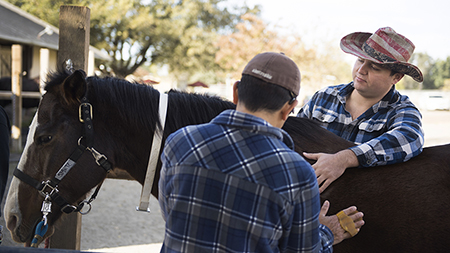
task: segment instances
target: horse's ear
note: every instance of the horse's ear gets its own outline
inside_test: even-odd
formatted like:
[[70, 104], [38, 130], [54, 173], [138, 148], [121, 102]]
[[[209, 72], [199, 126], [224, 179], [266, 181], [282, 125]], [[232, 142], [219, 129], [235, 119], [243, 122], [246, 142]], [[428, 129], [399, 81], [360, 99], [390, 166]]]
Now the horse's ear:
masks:
[[74, 103], [79, 104], [81, 100], [81, 98], [85, 95], [86, 91], [87, 84], [86, 83], [86, 75], [84, 71], [80, 70], [76, 70], [75, 72], [65, 79], [62, 87], [63, 91], [62, 91], [65, 102], [69, 105], [73, 104]]

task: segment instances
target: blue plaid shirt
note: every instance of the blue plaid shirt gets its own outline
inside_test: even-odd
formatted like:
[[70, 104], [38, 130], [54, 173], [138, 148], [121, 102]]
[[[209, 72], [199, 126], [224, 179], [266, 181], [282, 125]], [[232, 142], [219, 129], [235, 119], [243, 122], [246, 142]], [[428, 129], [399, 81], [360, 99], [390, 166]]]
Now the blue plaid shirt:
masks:
[[393, 87], [379, 102], [375, 104], [355, 120], [353, 120], [349, 112], [345, 110], [346, 98], [354, 89], [352, 81], [351, 83], [328, 87], [317, 92], [311, 99], [300, 111], [297, 116], [304, 117], [316, 120], [326, 129], [347, 140], [354, 142], [357, 146], [350, 148], [357, 156], [360, 166], [365, 167], [390, 164], [406, 161], [422, 152], [424, 141], [424, 134], [421, 123], [421, 115], [419, 111], [407, 96], [403, 96]]
[[165, 238], [161, 252], [332, 252], [333, 235], [329, 229], [319, 223], [318, 216], [320, 209], [319, 192], [315, 174], [312, 168], [300, 155], [293, 151], [293, 141], [285, 131], [274, 127], [260, 118], [233, 110], [228, 110], [223, 112], [208, 124], [189, 126], [181, 129], [168, 137], [161, 159], [163, 164], [159, 185], [159, 202], [166, 224]]

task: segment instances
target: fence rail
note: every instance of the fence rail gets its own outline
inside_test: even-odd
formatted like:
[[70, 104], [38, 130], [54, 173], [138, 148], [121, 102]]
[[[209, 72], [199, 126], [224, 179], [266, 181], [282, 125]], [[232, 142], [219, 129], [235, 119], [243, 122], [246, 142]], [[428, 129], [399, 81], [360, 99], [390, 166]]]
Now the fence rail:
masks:
[[[42, 94], [40, 92], [36, 92], [22, 91], [21, 94], [23, 98], [37, 98], [37, 99], [41, 98]], [[0, 91], [0, 99], [11, 99], [13, 95], [11, 91]]]

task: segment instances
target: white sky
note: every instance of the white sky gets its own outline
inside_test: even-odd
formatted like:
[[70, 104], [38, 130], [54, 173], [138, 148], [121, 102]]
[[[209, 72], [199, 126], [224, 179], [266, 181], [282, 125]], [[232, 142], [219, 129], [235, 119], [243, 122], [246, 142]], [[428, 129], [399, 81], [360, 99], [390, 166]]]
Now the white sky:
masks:
[[228, 2], [241, 4], [245, 2], [249, 7], [258, 4], [262, 6], [262, 19], [268, 23], [280, 25], [289, 31], [301, 35], [306, 43], [319, 43], [324, 40], [334, 42], [338, 47], [340, 38], [350, 33], [360, 31], [374, 33], [378, 28], [389, 26], [399, 33], [410, 39], [416, 46], [415, 52], [425, 52], [435, 59], [445, 60], [450, 54], [450, 1], [443, 0], [336, 0], [230, 0]]

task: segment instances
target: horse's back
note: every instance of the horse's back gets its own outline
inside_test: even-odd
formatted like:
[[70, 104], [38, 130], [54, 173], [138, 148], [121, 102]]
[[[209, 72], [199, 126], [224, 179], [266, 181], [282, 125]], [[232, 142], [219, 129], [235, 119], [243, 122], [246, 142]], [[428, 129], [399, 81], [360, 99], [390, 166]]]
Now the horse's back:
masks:
[[450, 236], [450, 216], [446, 215], [450, 209], [450, 144], [446, 145], [424, 148], [423, 153], [407, 162], [371, 168], [355, 168], [346, 170], [343, 176], [337, 180], [320, 196], [324, 199], [328, 199], [331, 203], [330, 213], [335, 213], [342, 209], [355, 204], [364, 214], [365, 224], [357, 236], [336, 246], [336, 252], [358, 252], [364, 248], [364, 252], [395, 252], [442, 252], [450, 249], [450, 241], [445, 239]]

